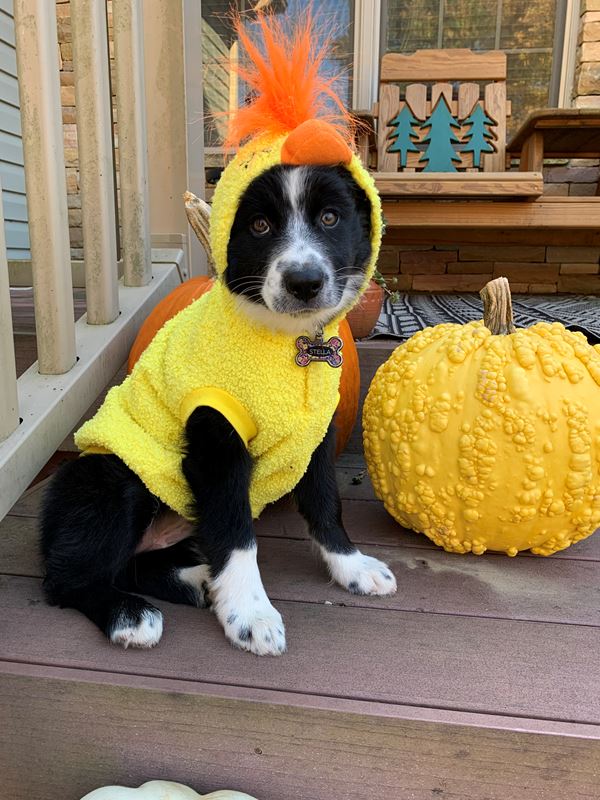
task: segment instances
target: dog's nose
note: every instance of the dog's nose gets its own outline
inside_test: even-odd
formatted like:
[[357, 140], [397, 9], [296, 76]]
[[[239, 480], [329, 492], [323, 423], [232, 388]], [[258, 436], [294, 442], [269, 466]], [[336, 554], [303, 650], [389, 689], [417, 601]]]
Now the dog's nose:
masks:
[[317, 266], [305, 265], [298, 265], [300, 266], [288, 269], [283, 276], [283, 281], [286, 289], [292, 296], [303, 301], [307, 301], [317, 296], [323, 285], [324, 281], [324, 274], [321, 268]]

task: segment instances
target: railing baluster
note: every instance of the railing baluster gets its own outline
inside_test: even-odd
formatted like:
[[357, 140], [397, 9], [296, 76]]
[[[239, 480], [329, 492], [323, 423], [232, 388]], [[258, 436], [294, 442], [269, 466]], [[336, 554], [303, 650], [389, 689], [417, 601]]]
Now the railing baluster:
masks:
[[82, 209], [82, 224], [86, 281], [87, 319], [90, 324], [103, 324], [112, 322], [119, 315], [113, 160], [109, 74], [109, 61], [105, 3], [98, 0], [71, 0], [71, 18], [73, 37], [73, 63], [75, 78], [76, 110]]
[[115, 53], [120, 181], [123, 268], [125, 286], [139, 286], [147, 284], [152, 278], [148, 184], [147, 145], [144, 73], [142, 0], [113, 0], [113, 29]]
[[0, 370], [1, 374], [0, 387], [0, 441], [8, 437], [18, 425], [18, 407], [17, 384], [10, 296], [4, 225], [4, 219], [1, 186], [0, 189]]
[[33, 281], [39, 371], [43, 374], [61, 374], [69, 371], [75, 362], [75, 342], [71, 268], [58, 63], [55, 4], [46, 0], [14, 0], [14, 8], [22, 130]]

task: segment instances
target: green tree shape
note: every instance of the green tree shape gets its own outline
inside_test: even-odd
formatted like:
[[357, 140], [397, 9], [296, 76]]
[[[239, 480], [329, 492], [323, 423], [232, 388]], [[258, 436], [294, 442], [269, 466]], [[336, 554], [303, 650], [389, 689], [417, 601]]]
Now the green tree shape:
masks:
[[453, 162], [460, 162], [461, 159], [452, 144], [460, 143], [460, 139], [455, 135], [453, 129], [461, 129], [458, 121], [452, 116], [444, 95], [440, 96], [430, 116], [421, 125], [422, 129], [430, 128], [429, 134], [421, 141], [429, 145], [418, 162], [428, 162], [423, 171], [433, 171], [446, 172], [457, 171]]
[[413, 140], [418, 138], [412, 126], [420, 127], [420, 121], [415, 118], [408, 104], [405, 104], [396, 117], [389, 122], [389, 127], [395, 127], [387, 138], [394, 139], [392, 145], [388, 148], [388, 152], [400, 152], [400, 164], [402, 168], [407, 167], [407, 157], [409, 152], [419, 152], [419, 149], [415, 145]]
[[490, 130], [490, 126], [496, 125], [495, 121], [490, 118], [479, 103], [476, 103], [471, 113], [467, 118], [463, 120], [463, 125], [470, 126], [470, 130], [464, 135], [464, 140], [465, 144], [462, 148], [463, 152], [473, 152], [473, 164], [476, 168], [481, 166], [481, 154], [495, 152], [495, 149], [491, 142], [497, 137], [494, 132]]

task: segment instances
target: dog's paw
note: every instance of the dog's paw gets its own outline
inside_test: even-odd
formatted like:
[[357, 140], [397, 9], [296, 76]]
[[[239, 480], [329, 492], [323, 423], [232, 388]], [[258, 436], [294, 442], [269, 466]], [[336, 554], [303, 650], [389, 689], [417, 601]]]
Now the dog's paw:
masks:
[[373, 557], [365, 555], [358, 550], [349, 554], [337, 554], [323, 550], [323, 555], [333, 579], [353, 594], [368, 595], [390, 595], [395, 593], [397, 589], [396, 579], [387, 564]]
[[181, 568], [177, 570], [177, 580], [186, 587], [187, 592], [189, 596], [190, 604], [194, 605], [199, 608], [205, 608], [210, 606], [211, 602], [209, 589], [210, 579], [210, 567], [206, 564], [200, 564], [195, 566]]
[[233, 645], [241, 649], [260, 655], [271, 655], [275, 656], [283, 654], [286, 649], [285, 629], [281, 615], [271, 604], [266, 596], [246, 603], [237, 608], [230, 607], [218, 614], [226, 635]]
[[119, 611], [110, 628], [109, 637], [111, 643], [122, 646], [126, 649], [130, 647], [149, 649], [157, 645], [161, 638], [163, 630], [163, 617], [161, 612], [155, 607], [148, 605], [140, 610], [133, 608], [124, 608]]

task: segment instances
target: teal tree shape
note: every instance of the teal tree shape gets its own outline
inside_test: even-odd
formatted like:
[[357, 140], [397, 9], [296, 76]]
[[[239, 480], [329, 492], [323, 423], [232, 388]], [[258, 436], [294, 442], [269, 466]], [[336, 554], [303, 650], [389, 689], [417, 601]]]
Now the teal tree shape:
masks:
[[419, 127], [420, 123], [414, 116], [408, 104], [405, 104], [396, 117], [390, 121], [389, 126], [394, 128], [388, 138], [394, 139], [392, 145], [388, 148], [388, 152], [400, 152], [400, 166], [403, 168], [407, 166], [407, 157], [409, 152], [419, 152], [413, 141], [417, 136], [413, 126]]
[[467, 118], [463, 120], [463, 125], [470, 126], [470, 130], [465, 133], [464, 138], [465, 145], [462, 148], [463, 152], [473, 152], [473, 164], [476, 168], [481, 166], [481, 154], [495, 152], [495, 149], [491, 142], [495, 137], [494, 132], [490, 130], [490, 127], [496, 125], [495, 121], [490, 118], [480, 104], [476, 103], [471, 113]]
[[430, 128], [429, 132], [423, 140], [428, 146], [419, 161], [427, 163], [423, 171], [453, 172], [457, 170], [453, 163], [462, 161], [453, 144], [461, 142], [452, 129], [461, 129], [458, 121], [452, 116], [444, 95], [440, 96], [431, 114], [421, 125], [422, 129]]

